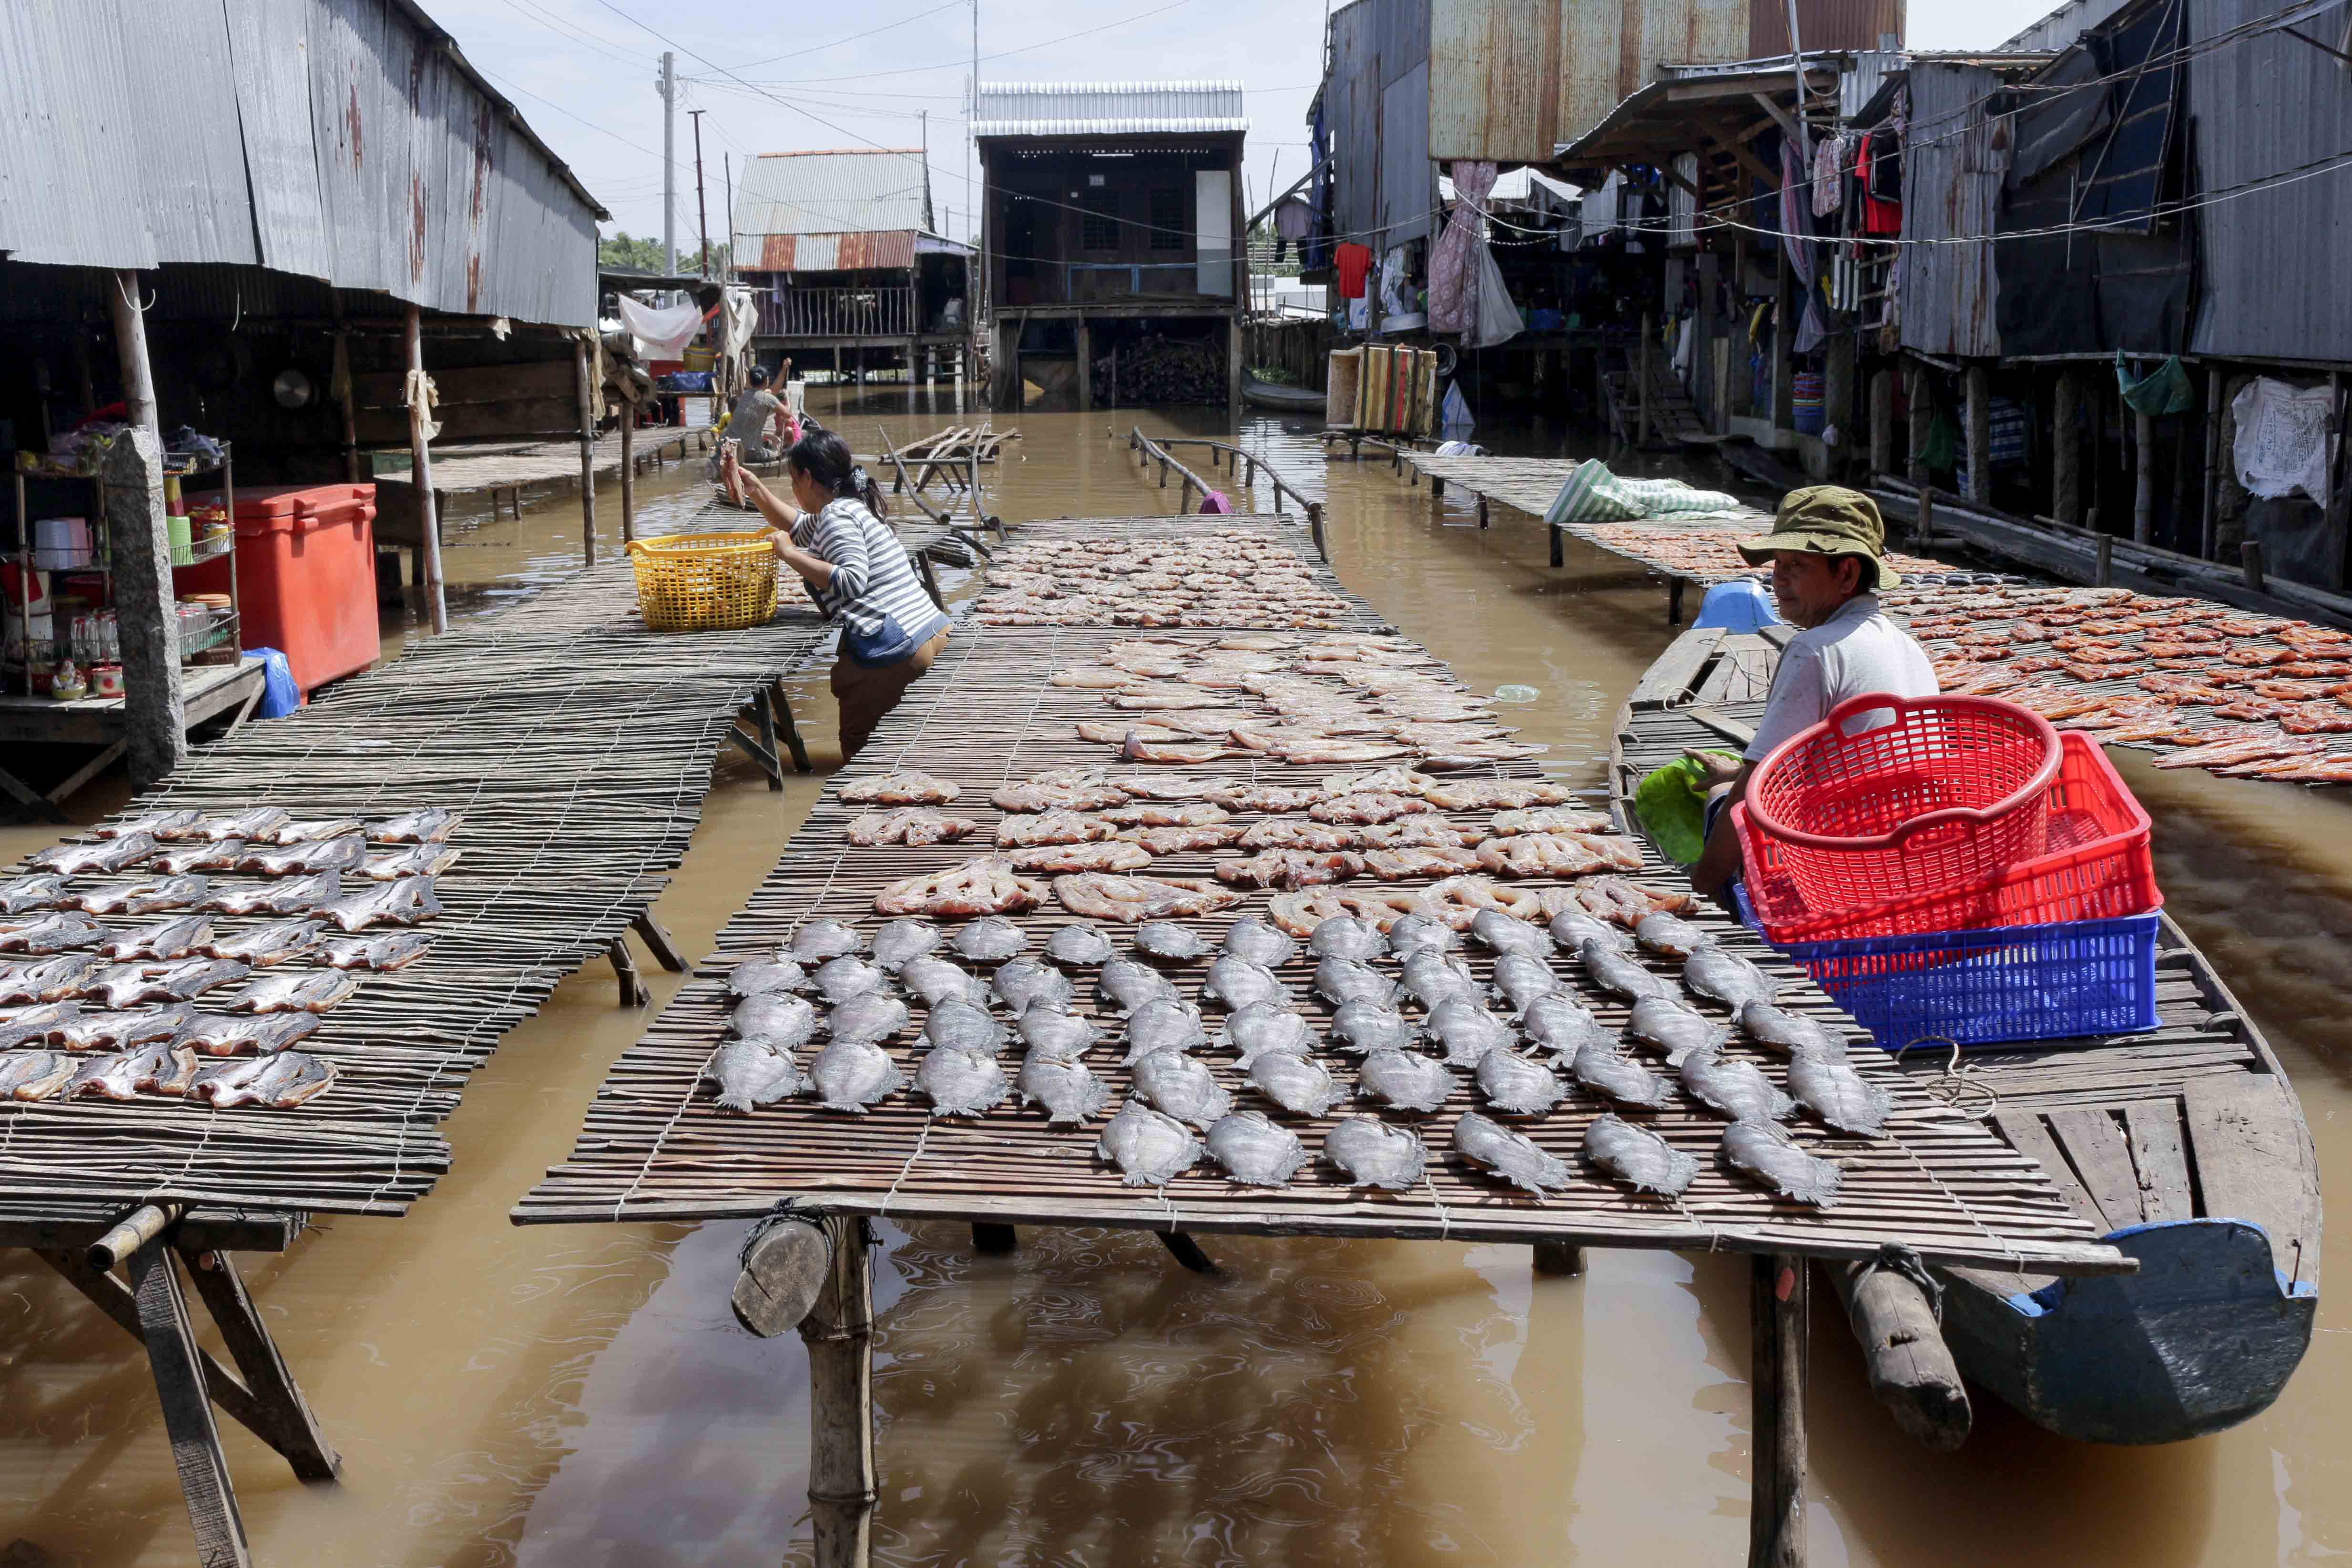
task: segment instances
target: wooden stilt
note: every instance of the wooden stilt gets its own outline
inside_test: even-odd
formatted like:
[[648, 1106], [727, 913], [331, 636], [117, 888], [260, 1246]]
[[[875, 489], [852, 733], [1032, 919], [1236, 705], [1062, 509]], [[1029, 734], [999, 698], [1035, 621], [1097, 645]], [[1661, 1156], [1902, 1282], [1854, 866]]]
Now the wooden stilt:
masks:
[[412, 468], [410, 481], [417, 500], [422, 543], [416, 556], [415, 575], [423, 585], [423, 594], [434, 634], [445, 634], [448, 626], [438, 530], [440, 498], [433, 489], [428, 438], [425, 430], [430, 416], [423, 396], [424, 367], [419, 307], [412, 303], [405, 308], [404, 336], [412, 394], [408, 411]]
[[1683, 605], [1685, 581], [1678, 577], [1670, 580], [1669, 588], [1668, 619], [1669, 625], [1677, 626], [1683, 624]]
[[1445, 481], [1443, 478], [1433, 475], [1431, 479], [1431, 494], [1433, 500], [1442, 500], [1445, 489]]
[[1564, 566], [1564, 531], [1557, 525], [1551, 525], [1548, 530], [1549, 537], [1549, 565], [1556, 568]]
[[831, 1234], [821, 1220], [789, 1217], [767, 1226], [748, 1249], [730, 1301], [739, 1322], [756, 1336], [772, 1339], [803, 1323], [830, 1275], [833, 1258]]
[[1180, 1231], [1155, 1232], [1170, 1254], [1185, 1268], [1195, 1273], [1214, 1274], [1219, 1271], [1213, 1261], [1189, 1234]]
[[1990, 416], [1990, 367], [1980, 363], [1971, 363], [1965, 372], [1965, 437], [1969, 468], [1966, 499], [1983, 506], [1991, 501]]
[[204, 1356], [195, 1342], [186, 1302], [168, 1245], [159, 1239], [136, 1252], [130, 1261], [131, 1289], [142, 1333], [147, 1347], [173, 1458], [196, 1541], [198, 1561], [208, 1568], [247, 1568], [253, 1560], [205, 1384]]
[[814, 771], [803, 742], [799, 733], [782, 683], [779, 680], [771, 686], [765, 693], [774, 721], [793, 761], [796, 771], [804, 773]]
[[580, 425], [581, 500], [583, 514], [583, 564], [592, 567], [596, 564], [594, 474], [594, 395], [591, 377], [588, 345], [584, 337], [575, 338], [575, 379]]
[[269, 1429], [260, 1435], [290, 1463], [296, 1476], [306, 1481], [334, 1481], [341, 1473], [340, 1458], [324, 1436], [227, 1253], [178, 1248], [192, 1279]]
[[613, 937], [608, 944], [608, 955], [615, 973], [619, 994], [619, 1005], [631, 1008], [643, 1007], [649, 1004], [651, 996], [640, 973], [625, 935]]
[[1927, 368], [1915, 363], [1910, 371], [1908, 405], [1908, 433], [1906, 463], [1906, 477], [1914, 489], [1924, 496], [1929, 481], [1929, 472], [1925, 458], [1932, 427], [1932, 408]]
[[1583, 1248], [1571, 1243], [1560, 1242], [1538, 1242], [1532, 1247], [1534, 1269], [1536, 1273], [1564, 1277], [1581, 1276], [1586, 1268]]
[[637, 933], [657, 963], [671, 973], [686, 973], [691, 966], [664, 928], [647, 911], [635, 916], [631, 928]]
[[1931, 1449], [1948, 1452], [1958, 1447], [1971, 1428], [1972, 1414], [1968, 1395], [1941, 1331], [1933, 1304], [1916, 1279], [1891, 1268], [1832, 1264], [1831, 1268], [1853, 1331], [1863, 1350], [1872, 1390], [1905, 1430]]
[[2054, 392], [2053, 439], [2053, 516], [2062, 523], [2077, 524], [2081, 517], [2080, 430], [2079, 420], [2080, 384], [2074, 371], [2063, 371], [2057, 377]]
[[935, 569], [928, 550], [915, 552], [915, 560], [924, 588], [939, 608], [944, 609], [944, 597], [937, 579]]
[[810, 1498], [815, 1568], [867, 1568], [871, 1559], [871, 1523], [877, 1494], [872, 1400], [872, 1302], [867, 1223], [863, 1217], [833, 1215], [823, 1220], [832, 1249], [825, 1280], [800, 1330], [809, 1352], [811, 1421]]
[[772, 792], [780, 793], [783, 790], [777, 731], [772, 707], [756, 695], [754, 700], [748, 705], [757, 728], [769, 774], [769, 787]]
[[1324, 511], [1322, 504], [1318, 502], [1309, 502], [1307, 508], [1311, 538], [1318, 552], [1318, 558], [1327, 563], [1330, 560], [1325, 531]]
[[1803, 1568], [1805, 1551], [1804, 1494], [1807, 1458], [1804, 1408], [1807, 1377], [1808, 1264], [1801, 1258], [1759, 1253], [1751, 1259], [1752, 1420], [1751, 1508], [1748, 1568]]
[[990, 1255], [1003, 1255], [1013, 1252], [1017, 1245], [1017, 1231], [1013, 1226], [976, 1221], [971, 1226], [972, 1240], [975, 1252]]
[[2152, 542], [2154, 494], [2154, 431], [2152, 416], [2135, 411], [2133, 416], [2135, 460], [2134, 541], [2146, 545]]
[[1477, 498], [1475, 510], [1477, 527], [1481, 530], [1486, 530], [1490, 524], [1490, 510], [1488, 498], [1482, 493]]
[[635, 410], [633, 405], [624, 402], [621, 406], [620, 433], [621, 458], [619, 464], [622, 535], [625, 544], [635, 540], [634, 518], [635, 514], [634, 484], [635, 467], [634, 449]]

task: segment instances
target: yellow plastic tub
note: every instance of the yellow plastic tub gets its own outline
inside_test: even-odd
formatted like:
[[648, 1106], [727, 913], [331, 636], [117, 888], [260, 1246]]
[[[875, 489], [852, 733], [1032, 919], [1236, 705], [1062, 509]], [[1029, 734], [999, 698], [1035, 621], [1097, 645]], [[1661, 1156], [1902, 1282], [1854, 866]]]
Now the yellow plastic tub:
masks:
[[641, 612], [649, 629], [659, 631], [708, 631], [741, 629], [765, 623], [773, 616], [777, 602], [779, 561], [769, 542], [760, 537], [738, 532], [669, 536], [629, 542]]

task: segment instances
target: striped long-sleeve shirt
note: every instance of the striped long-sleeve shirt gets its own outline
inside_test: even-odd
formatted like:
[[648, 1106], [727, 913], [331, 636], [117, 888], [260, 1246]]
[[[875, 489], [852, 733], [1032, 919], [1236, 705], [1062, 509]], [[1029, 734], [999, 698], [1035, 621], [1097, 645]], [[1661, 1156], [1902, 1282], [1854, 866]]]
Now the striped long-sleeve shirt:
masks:
[[828, 561], [835, 569], [829, 586], [812, 590], [812, 596], [827, 617], [839, 619], [854, 633], [869, 637], [881, 629], [887, 616], [910, 635], [945, 624], [946, 618], [927, 595], [907, 553], [891, 530], [858, 500], [841, 497], [815, 513], [803, 513], [793, 530], [794, 544]]

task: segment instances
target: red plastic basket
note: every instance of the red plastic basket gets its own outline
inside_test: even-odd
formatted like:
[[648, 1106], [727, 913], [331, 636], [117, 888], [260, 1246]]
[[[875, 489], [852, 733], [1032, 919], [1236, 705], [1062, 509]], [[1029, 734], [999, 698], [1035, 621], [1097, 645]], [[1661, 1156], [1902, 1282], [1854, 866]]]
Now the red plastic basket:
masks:
[[[1989, 699], [1959, 696], [1906, 699], [1881, 693], [1852, 697], [1759, 763], [1738, 818], [1743, 837], [1768, 840], [1779, 852], [1779, 868], [1809, 908], [1835, 910], [1935, 896], [2000, 875], [2048, 850], [2048, 786], [2059, 771], [2059, 734], [2049, 721], [2023, 708]], [[1866, 715], [1892, 712], [1892, 722], [1848, 730]]]
[[1777, 944], [2119, 919], [2151, 912], [2163, 905], [2152, 866], [2149, 817], [2124, 784], [2100, 746], [2081, 734], [2063, 733], [2061, 766], [2049, 793], [2049, 852], [1990, 879], [1937, 895], [1840, 910], [1822, 910], [1808, 905], [1782, 869], [1779, 847], [1753, 834], [1740, 818], [1748, 897], [1767, 938]]

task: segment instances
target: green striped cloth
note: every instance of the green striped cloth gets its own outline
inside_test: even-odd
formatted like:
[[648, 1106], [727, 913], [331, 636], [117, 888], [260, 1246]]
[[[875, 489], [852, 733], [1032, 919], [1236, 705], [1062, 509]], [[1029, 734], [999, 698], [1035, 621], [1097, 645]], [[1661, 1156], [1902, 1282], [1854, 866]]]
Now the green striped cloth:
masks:
[[1631, 479], [1615, 475], [1598, 458], [1586, 460], [1573, 470], [1546, 512], [1544, 521], [1553, 526], [1631, 521], [1666, 515], [1738, 511], [1741, 503], [1727, 493], [1698, 489], [1674, 479]]

